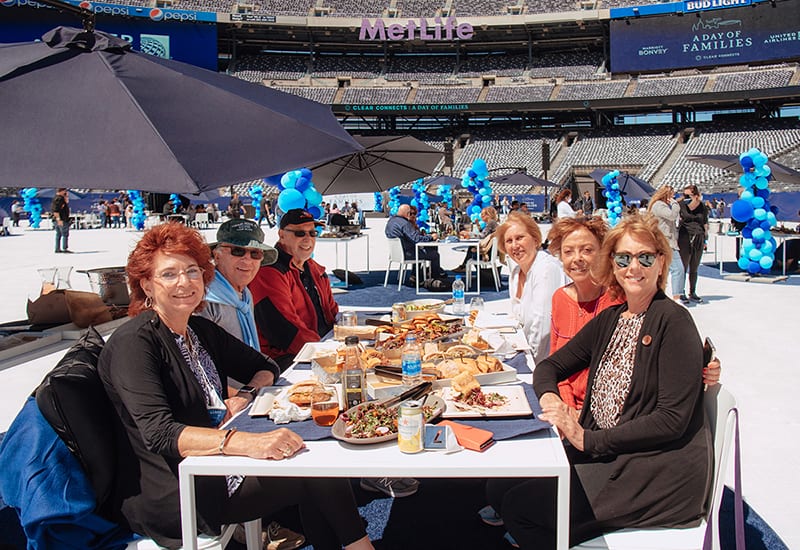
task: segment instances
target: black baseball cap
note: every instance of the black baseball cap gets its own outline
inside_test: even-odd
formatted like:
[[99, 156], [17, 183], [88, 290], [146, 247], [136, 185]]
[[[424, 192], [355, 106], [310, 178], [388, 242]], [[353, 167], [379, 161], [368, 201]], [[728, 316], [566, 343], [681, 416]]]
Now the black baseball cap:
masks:
[[288, 211], [281, 217], [280, 224], [280, 229], [284, 229], [288, 225], [299, 225], [312, 222], [317, 226], [322, 226], [326, 225], [322, 222], [314, 219], [313, 215], [304, 209], [297, 208]]
[[217, 231], [217, 242], [210, 244], [212, 249], [221, 244], [226, 244], [246, 248], [259, 249], [264, 251], [264, 258], [261, 265], [269, 265], [274, 263], [278, 257], [278, 251], [273, 247], [263, 243], [265, 235], [259, 226], [255, 221], [247, 219], [231, 219], [222, 224]]

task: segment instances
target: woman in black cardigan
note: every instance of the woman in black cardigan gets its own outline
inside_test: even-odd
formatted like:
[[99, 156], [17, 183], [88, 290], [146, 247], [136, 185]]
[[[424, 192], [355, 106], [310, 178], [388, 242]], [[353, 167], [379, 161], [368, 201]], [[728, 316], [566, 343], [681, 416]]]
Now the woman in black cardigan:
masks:
[[[113, 509], [120, 511], [117, 521], [171, 549], [181, 545], [178, 465], [185, 456], [224, 454], [274, 460], [288, 459], [306, 446], [300, 437], [284, 427], [267, 433], [249, 433], [218, 429], [227, 418], [248, 404], [260, 387], [273, 384], [279, 373], [277, 365], [208, 320], [191, 315], [204, 307], [205, 287], [214, 276], [209, 247], [197, 231], [176, 223], [165, 223], [146, 232], [129, 257], [127, 269], [131, 291], [130, 315], [135, 317], [114, 333], [100, 355], [98, 368], [106, 390], [118, 414], [116, 436], [119, 473], [112, 497]], [[315, 548], [372, 549], [347, 479], [304, 479], [215, 476], [196, 480], [198, 522], [202, 532], [215, 533], [221, 524], [238, 523], [271, 515], [288, 505], [299, 504], [306, 536]], [[229, 376], [247, 385], [235, 396], [227, 398], [225, 382]]]
[[[713, 460], [710, 436], [703, 411], [702, 344], [689, 311], [663, 295], [672, 250], [652, 216], [633, 215], [608, 232], [594, 270], [598, 281], [624, 292], [627, 302], [602, 312], [561, 349], [535, 367], [534, 386], [544, 412], [539, 417], [552, 423], [568, 441], [567, 452], [572, 470], [570, 508], [570, 545], [576, 544], [607, 532], [628, 527], [672, 527], [697, 525], [705, 513]], [[522, 482], [510, 480], [490, 481], [487, 490], [490, 502], [504, 519], [506, 527], [521, 548], [540, 549], [555, 548], [555, 481], [547, 478]], [[590, 370], [584, 407], [577, 421], [559, 397], [557, 383], [589, 365]]]

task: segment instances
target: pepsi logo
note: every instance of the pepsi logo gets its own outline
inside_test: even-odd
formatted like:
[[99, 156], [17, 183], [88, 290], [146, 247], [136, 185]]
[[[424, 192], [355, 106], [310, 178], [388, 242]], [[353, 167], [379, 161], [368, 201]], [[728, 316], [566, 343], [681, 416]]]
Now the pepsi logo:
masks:
[[1, 0], [0, 3], [3, 7], [12, 7], [16, 4], [17, 0]]
[[164, 12], [159, 8], [154, 8], [150, 10], [149, 16], [152, 20], [157, 21], [161, 21], [164, 17]]
[[93, 7], [91, 3], [87, 1], [84, 1], [80, 2], [78, 7], [82, 8], [83, 9], [89, 10], [91, 11]]

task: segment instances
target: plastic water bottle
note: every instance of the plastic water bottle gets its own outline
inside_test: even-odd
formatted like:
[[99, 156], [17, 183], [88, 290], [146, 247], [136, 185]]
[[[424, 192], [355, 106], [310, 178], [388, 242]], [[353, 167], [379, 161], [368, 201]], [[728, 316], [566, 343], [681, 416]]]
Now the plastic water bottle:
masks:
[[402, 352], [402, 383], [406, 386], [412, 386], [422, 382], [421, 350], [417, 342], [416, 337], [412, 334], [408, 334]]
[[465, 284], [460, 275], [456, 275], [455, 280], [452, 285], [453, 307], [453, 311], [454, 315], [465, 315], [466, 311], [465, 302]]

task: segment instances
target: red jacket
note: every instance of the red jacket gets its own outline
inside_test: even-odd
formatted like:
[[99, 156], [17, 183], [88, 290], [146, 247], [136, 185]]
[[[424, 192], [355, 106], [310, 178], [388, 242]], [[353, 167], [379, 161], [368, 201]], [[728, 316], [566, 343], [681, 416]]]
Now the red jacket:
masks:
[[[291, 256], [276, 244], [280, 256], [274, 264], [262, 267], [255, 278], [248, 286], [253, 295], [254, 313], [262, 352], [275, 359], [284, 356], [297, 354], [306, 342], [318, 342], [323, 335], [317, 333], [317, 314], [310, 297], [303, 286], [298, 268], [291, 263]], [[338, 304], [334, 301], [329, 280], [323, 266], [310, 259], [306, 263], [318, 292], [326, 323], [332, 326], [338, 311]]]

